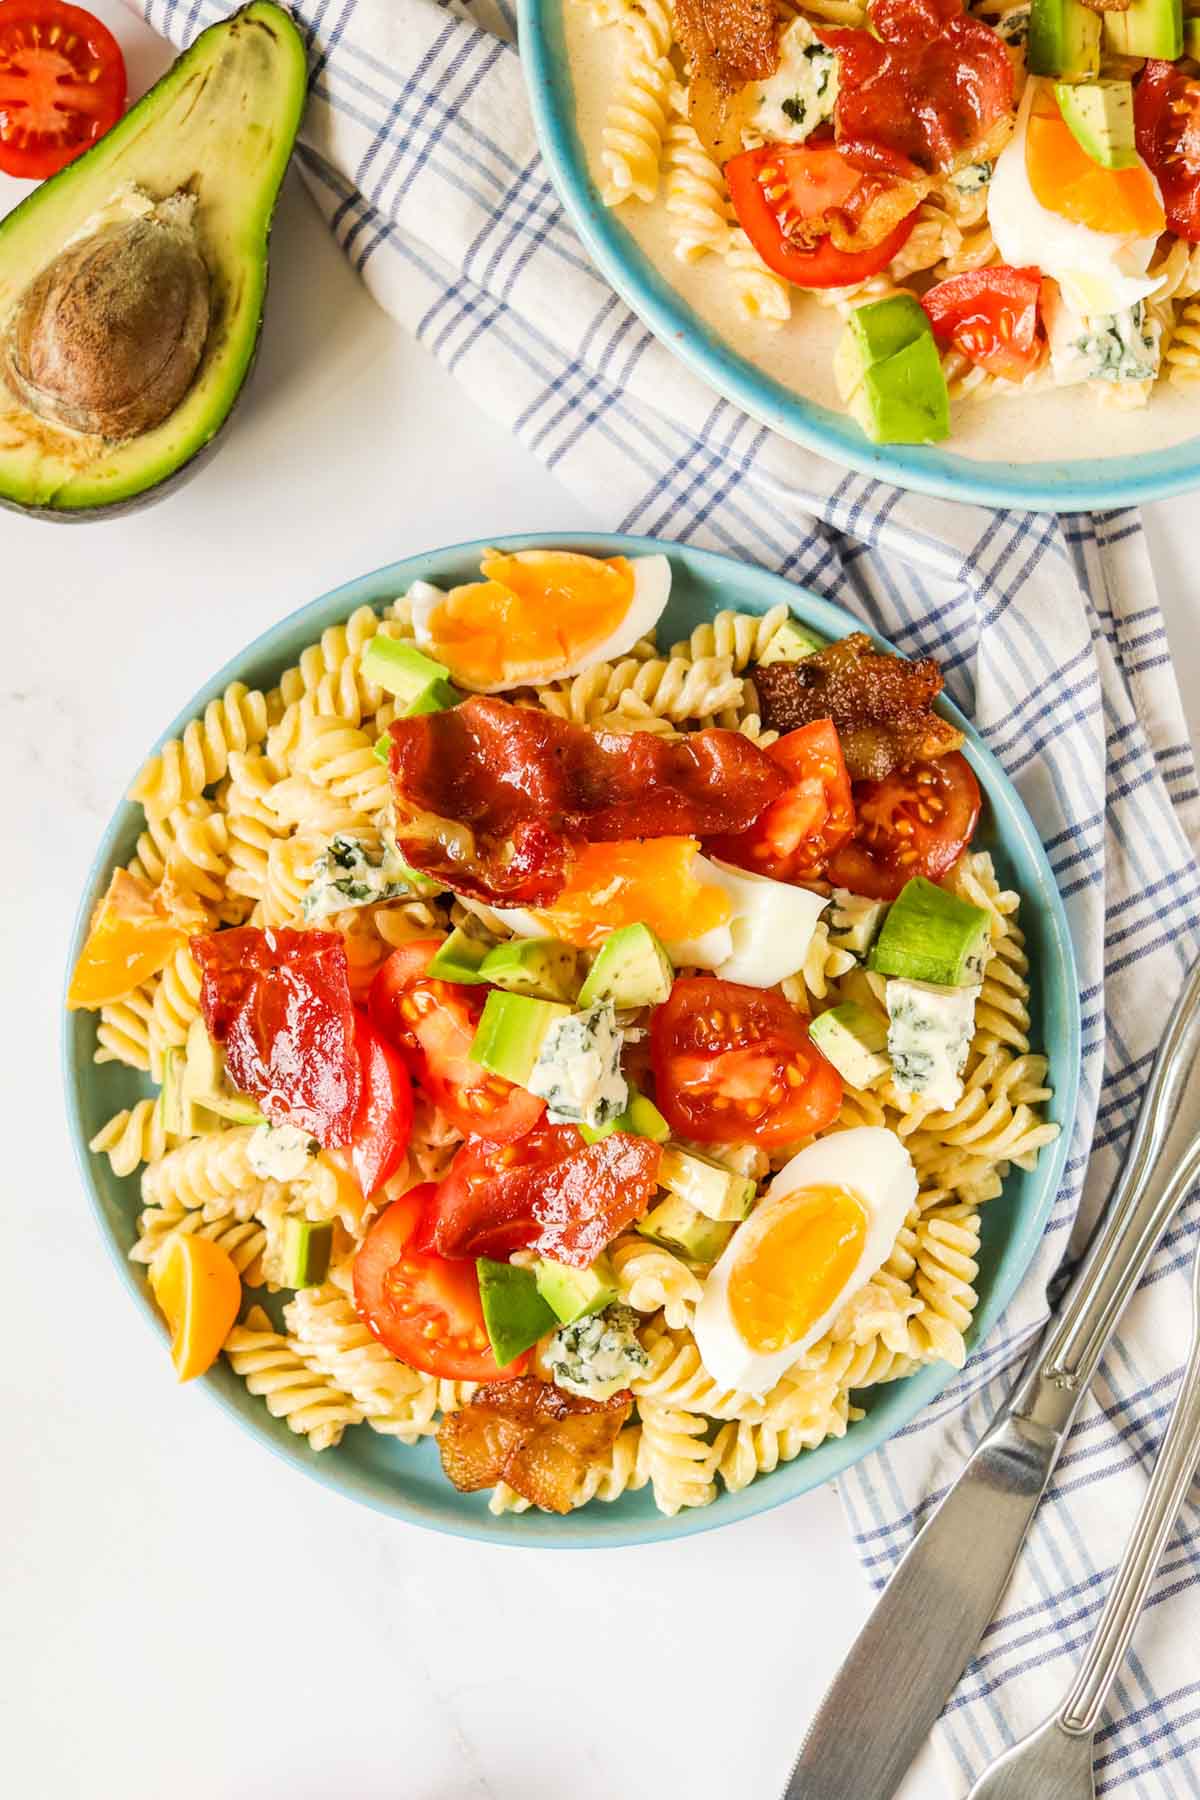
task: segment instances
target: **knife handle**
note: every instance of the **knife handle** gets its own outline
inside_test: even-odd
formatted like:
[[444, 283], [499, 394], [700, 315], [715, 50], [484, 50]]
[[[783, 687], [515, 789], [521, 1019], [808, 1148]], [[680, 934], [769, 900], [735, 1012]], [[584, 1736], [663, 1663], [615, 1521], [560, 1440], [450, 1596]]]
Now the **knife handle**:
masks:
[[1010, 1399], [1011, 1410], [1050, 1429], [1066, 1432], [1117, 1322], [1140, 1281], [1166, 1225], [1200, 1171], [1200, 1081], [1193, 1081], [1200, 1051], [1200, 959], [1190, 971], [1169, 1018], [1147, 1085], [1130, 1144], [1100, 1229], [1085, 1256], [1035, 1359], [1031, 1362]]

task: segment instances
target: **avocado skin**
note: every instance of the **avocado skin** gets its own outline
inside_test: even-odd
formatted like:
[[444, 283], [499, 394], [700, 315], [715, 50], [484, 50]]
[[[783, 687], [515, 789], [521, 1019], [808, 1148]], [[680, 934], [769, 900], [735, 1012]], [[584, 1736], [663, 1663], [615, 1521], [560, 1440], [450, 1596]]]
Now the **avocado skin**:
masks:
[[[0, 507], [23, 516], [61, 523], [80, 523], [119, 518], [156, 503], [182, 487], [202, 469], [215, 451], [249, 384], [257, 363], [268, 291], [271, 225], [286, 166], [285, 160], [267, 215], [262, 247], [264, 271], [263, 290], [254, 331], [253, 343], [241, 377], [205, 441], [172, 470], [145, 487], [110, 501], [78, 507], [23, 502], [0, 491]], [[304, 54], [303, 39], [289, 12], [271, 0], [250, 0], [236, 12], [206, 28], [112, 130], [117, 131], [135, 113], [152, 111], [184, 60], [202, 57], [206, 42], [215, 33], [227, 33], [235, 28], [258, 30], [272, 36], [285, 34], [294, 39]], [[39, 204], [50, 189], [79, 175], [91, 159], [102, 157], [108, 135], [39, 186], [0, 222], [0, 263], [8, 229]], [[306, 83], [299, 97], [289, 141], [294, 146], [308, 92]], [[113, 190], [121, 185], [120, 169], [114, 170]], [[57, 249], [50, 247], [45, 261], [50, 261]]]

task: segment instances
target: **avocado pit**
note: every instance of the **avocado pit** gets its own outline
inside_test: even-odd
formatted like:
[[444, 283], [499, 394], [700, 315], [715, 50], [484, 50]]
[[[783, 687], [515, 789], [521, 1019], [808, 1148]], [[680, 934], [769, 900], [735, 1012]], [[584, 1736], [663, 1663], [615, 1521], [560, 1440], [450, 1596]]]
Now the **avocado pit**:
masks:
[[50, 425], [119, 442], [150, 432], [174, 412], [194, 381], [204, 352], [212, 310], [211, 277], [195, 235], [195, 198], [180, 193], [156, 205], [143, 196], [133, 194], [105, 209], [33, 279], [17, 301], [0, 346], [0, 371], [10, 389], [35, 416]]

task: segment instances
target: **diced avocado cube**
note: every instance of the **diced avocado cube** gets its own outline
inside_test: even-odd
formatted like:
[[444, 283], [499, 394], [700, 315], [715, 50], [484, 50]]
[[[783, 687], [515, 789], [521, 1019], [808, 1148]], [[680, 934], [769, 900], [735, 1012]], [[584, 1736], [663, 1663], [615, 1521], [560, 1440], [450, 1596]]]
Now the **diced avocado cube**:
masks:
[[470, 937], [461, 929], [455, 928], [443, 942], [431, 961], [426, 972], [429, 977], [460, 984], [477, 984], [487, 979], [479, 972], [490, 948], [486, 943]]
[[265, 1124], [265, 1116], [252, 1099], [233, 1090], [226, 1077], [224, 1055], [219, 1045], [213, 1042], [201, 1017], [192, 1020], [187, 1037], [182, 1084], [184, 1095], [196, 1104], [236, 1124]]
[[567, 1002], [573, 998], [577, 984], [578, 956], [573, 947], [552, 938], [537, 939], [513, 939], [497, 945], [488, 952], [480, 968], [480, 979], [509, 992], [528, 995], [545, 1000]]
[[570, 1015], [570, 1007], [526, 996], [493, 990], [488, 995], [470, 1050], [472, 1060], [518, 1085], [526, 1085], [537, 1062], [544, 1041], [555, 1024]]
[[711, 1263], [718, 1259], [728, 1244], [734, 1229], [733, 1222], [715, 1222], [679, 1196], [669, 1195], [667, 1199], [648, 1211], [636, 1224], [635, 1231], [651, 1240], [681, 1251], [696, 1262]]
[[1194, 60], [1200, 61], [1200, 17], [1185, 17], [1183, 23], [1184, 54]]
[[879, 974], [951, 987], [979, 984], [990, 946], [990, 921], [988, 913], [920, 876], [908, 881], [891, 908], [868, 958], [868, 967]]
[[174, 1137], [187, 1138], [198, 1134], [201, 1129], [200, 1115], [201, 1109], [184, 1088], [185, 1056], [183, 1050], [173, 1046], [164, 1051], [162, 1082], [159, 1098], [159, 1112], [164, 1131]]
[[1184, 34], [1182, 0], [1132, 0], [1127, 10], [1103, 14], [1102, 25], [1105, 49], [1110, 53], [1123, 56], [1175, 60], [1182, 55]]
[[762, 666], [784, 661], [796, 662], [827, 647], [827, 640], [820, 637], [794, 619], [789, 618], [784, 620], [773, 635], [767, 648], [758, 660]]
[[389, 763], [391, 738], [390, 733], [385, 732], [376, 739], [372, 751], [375, 758], [386, 767]]
[[532, 1268], [538, 1291], [554, 1313], [559, 1323], [570, 1324], [582, 1318], [601, 1311], [617, 1297], [616, 1277], [610, 1259], [602, 1254], [587, 1270], [581, 1270], [544, 1258]]
[[631, 1090], [629, 1103], [625, 1110], [603, 1126], [594, 1128], [585, 1124], [578, 1128], [587, 1143], [595, 1143], [616, 1132], [645, 1137], [655, 1142], [664, 1143], [670, 1135], [670, 1127], [653, 1102], [643, 1095]]
[[949, 400], [945, 377], [928, 318], [914, 296], [906, 293], [857, 307], [850, 316], [834, 361], [838, 387], [851, 413], [873, 441], [919, 443], [937, 441], [949, 434]]
[[558, 1326], [560, 1318], [540, 1292], [532, 1269], [479, 1257], [476, 1265], [484, 1324], [497, 1365], [502, 1368]]
[[1055, 85], [1055, 93], [1062, 116], [1078, 143], [1092, 160], [1109, 169], [1121, 169], [1134, 166], [1139, 160], [1135, 141], [1132, 85], [1127, 79], [1069, 83], [1061, 81]]
[[706, 1158], [669, 1146], [663, 1150], [658, 1173], [659, 1183], [712, 1220], [721, 1221], [739, 1221], [745, 1218], [753, 1202], [756, 1186], [753, 1179], [739, 1175]]
[[1027, 44], [1027, 65], [1031, 74], [1047, 76], [1095, 76], [1099, 71], [1102, 28], [1099, 14], [1082, 4], [1082, 0], [1031, 0], [1029, 30]]
[[812, 1021], [809, 1030], [810, 1039], [850, 1085], [859, 1089], [868, 1089], [890, 1072], [891, 1064], [886, 1051], [888, 1030], [887, 1023], [855, 1002], [844, 1002], [820, 1015]]
[[284, 1218], [281, 1259], [282, 1263], [281, 1281], [286, 1288], [298, 1289], [318, 1285], [323, 1282], [328, 1271], [333, 1239], [333, 1224], [328, 1221], [315, 1222], [301, 1216], [290, 1214]]
[[366, 645], [362, 658], [362, 671], [366, 679], [394, 696], [408, 715], [440, 710], [456, 705], [461, 697], [450, 683], [448, 668], [426, 656], [411, 643], [378, 633]]
[[612, 932], [601, 947], [579, 994], [579, 1006], [587, 1007], [601, 1000], [608, 1000], [617, 1008], [630, 1009], [663, 1003], [670, 994], [674, 971], [666, 951], [654, 932], [643, 923], [634, 923]]

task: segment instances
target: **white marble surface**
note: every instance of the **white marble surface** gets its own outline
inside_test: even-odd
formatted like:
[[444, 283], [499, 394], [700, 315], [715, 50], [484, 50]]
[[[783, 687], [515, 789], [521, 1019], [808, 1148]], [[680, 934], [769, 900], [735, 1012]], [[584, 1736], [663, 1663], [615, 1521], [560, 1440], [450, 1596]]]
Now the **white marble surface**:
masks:
[[[0, 759], [18, 854], [0, 896], [7, 1022], [3, 1046], [9, 1136], [1, 1373], [7, 1454], [0, 1486], [0, 1733], [10, 1792], [24, 1800], [212, 1800], [468, 1799], [746, 1800], [777, 1793], [806, 1716], [867, 1608], [866, 1593], [829, 1490], [722, 1533], [632, 1552], [562, 1556], [455, 1542], [380, 1518], [294, 1476], [194, 1390], [181, 1392], [115, 1278], [81, 1192], [64, 1126], [57, 1068], [58, 998], [65, 938], [98, 833], [147, 744], [208, 673], [279, 616], [353, 573], [432, 544], [504, 530], [600, 527], [527, 455], [472, 410], [455, 383], [375, 311], [293, 186], [276, 222], [272, 314], [257, 379], [225, 448], [193, 484], [161, 508], [98, 527], [63, 529], [0, 515], [0, 582], [7, 612], [0, 700]], [[1194, 500], [1148, 509], [1156, 562], [1187, 698], [1200, 662], [1189, 588]], [[138, 87], [155, 72], [161, 49], [108, 0]], [[908, 1799], [944, 1792], [928, 1762], [909, 1778]], [[0, 211], [20, 192], [0, 180]]]

